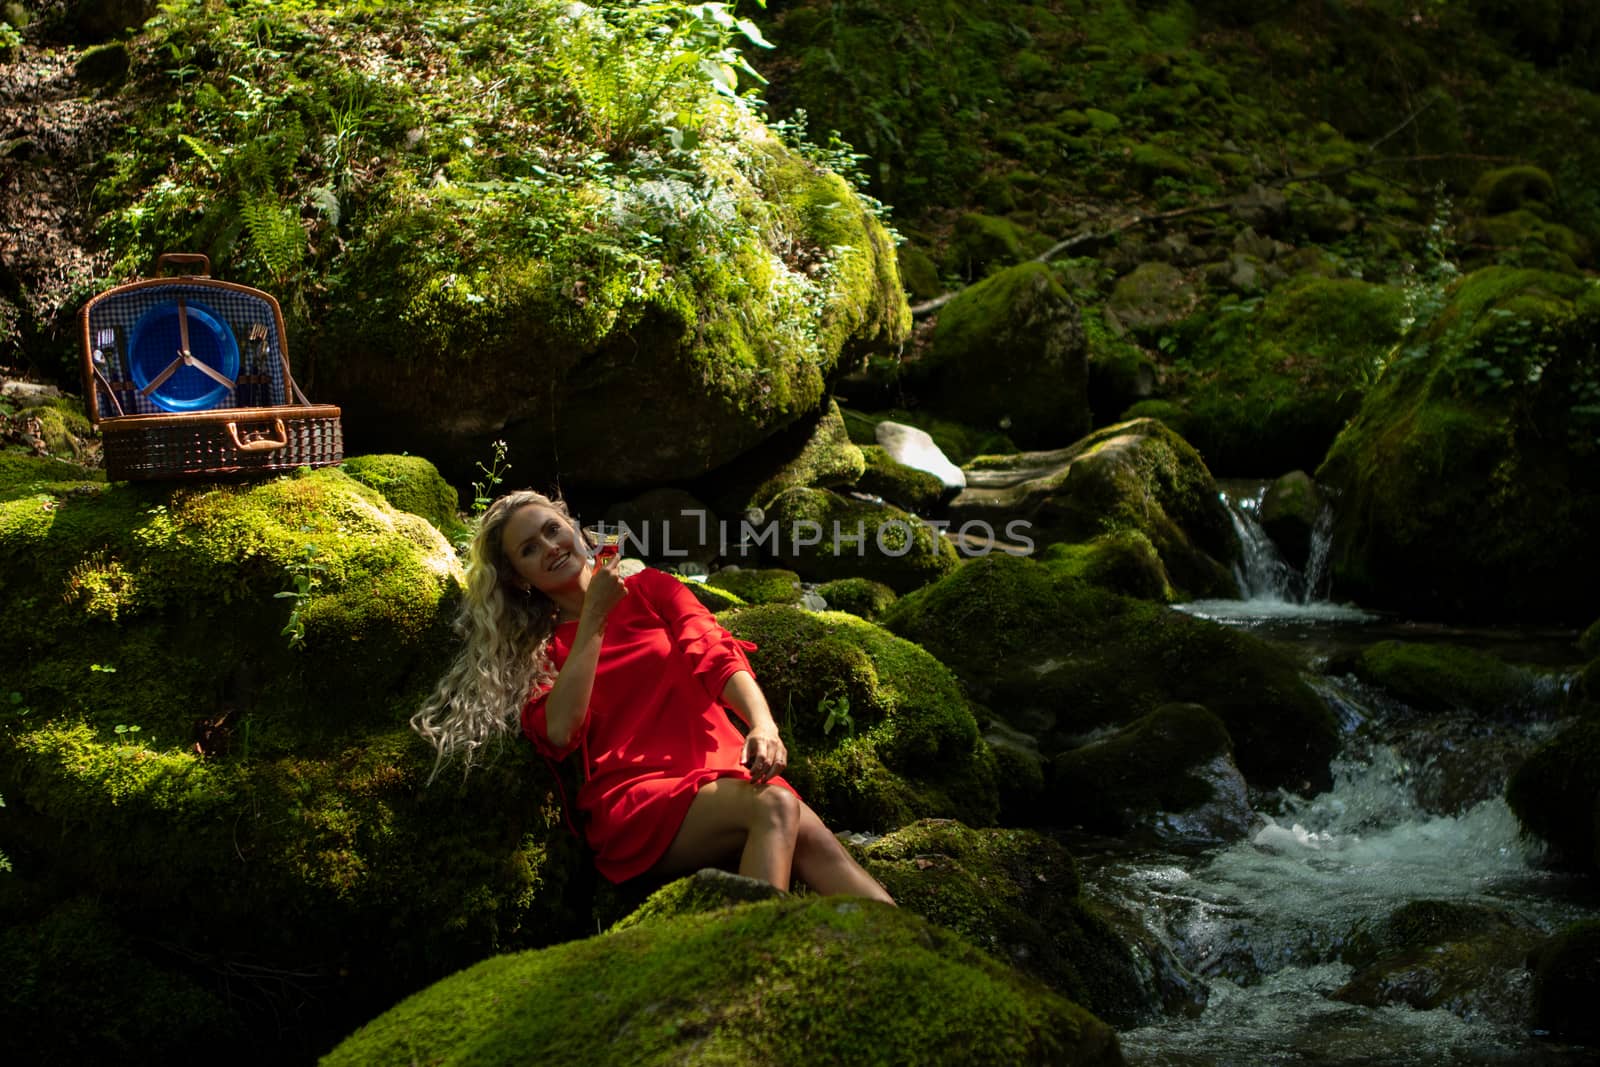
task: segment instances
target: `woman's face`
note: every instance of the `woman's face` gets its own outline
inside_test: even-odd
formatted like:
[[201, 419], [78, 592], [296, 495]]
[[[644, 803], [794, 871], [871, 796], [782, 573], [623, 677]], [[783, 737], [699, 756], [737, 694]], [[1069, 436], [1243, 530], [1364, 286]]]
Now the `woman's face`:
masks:
[[558, 511], [540, 504], [529, 504], [517, 510], [507, 521], [502, 531], [501, 549], [522, 588], [534, 588], [548, 595], [576, 585], [581, 590], [588, 570], [588, 554], [572, 523]]

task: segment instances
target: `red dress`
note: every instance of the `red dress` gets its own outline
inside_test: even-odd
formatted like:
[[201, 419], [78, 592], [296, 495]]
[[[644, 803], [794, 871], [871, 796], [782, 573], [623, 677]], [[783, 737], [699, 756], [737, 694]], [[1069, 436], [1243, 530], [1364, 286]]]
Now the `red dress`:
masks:
[[[744, 738], [719, 701], [724, 687], [735, 672], [751, 669], [744, 652], [757, 646], [732, 637], [677, 578], [649, 567], [624, 580], [629, 593], [608, 613], [589, 704], [583, 720], [564, 746], [556, 747], [548, 740], [545, 713], [546, 689], [532, 693], [522, 712], [523, 730], [543, 754], [558, 760], [578, 750], [582, 755], [585, 781], [577, 793], [576, 808], [586, 816], [586, 833], [600, 873], [615, 883], [646, 873], [668, 849], [700, 786], [721, 777], [750, 778], [740, 763]], [[575, 620], [559, 625], [549, 643], [550, 658], [558, 671], [568, 657], [577, 624]]]

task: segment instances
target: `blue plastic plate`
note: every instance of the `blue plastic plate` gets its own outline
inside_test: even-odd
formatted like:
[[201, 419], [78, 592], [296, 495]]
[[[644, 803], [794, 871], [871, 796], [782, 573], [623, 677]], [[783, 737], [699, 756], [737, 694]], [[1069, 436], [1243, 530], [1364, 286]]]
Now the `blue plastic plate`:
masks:
[[[129, 356], [130, 375], [141, 391], [179, 357], [182, 340], [177, 301], [155, 306], [141, 316], [132, 329]], [[240, 367], [240, 355], [235, 337], [216, 313], [202, 303], [186, 298], [183, 304], [187, 322], [190, 355], [231, 380], [237, 380]], [[150, 393], [149, 399], [165, 411], [186, 412], [211, 408], [226, 398], [229, 389], [193, 366], [182, 366]]]

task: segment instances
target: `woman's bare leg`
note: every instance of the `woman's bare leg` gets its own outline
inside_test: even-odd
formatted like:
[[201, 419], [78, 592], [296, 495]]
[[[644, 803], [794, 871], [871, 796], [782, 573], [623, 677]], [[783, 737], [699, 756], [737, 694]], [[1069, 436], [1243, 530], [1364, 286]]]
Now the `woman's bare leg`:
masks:
[[893, 904], [893, 900], [884, 887], [859, 865], [843, 845], [808, 805], [801, 803], [798, 829], [793, 860], [794, 873], [811, 888], [821, 895], [854, 895]]
[[652, 872], [671, 876], [714, 864], [732, 853], [740, 851], [739, 874], [765, 881], [781, 890], [788, 891], [803, 806], [792, 792], [778, 785], [756, 785], [744, 779], [722, 777], [700, 787], [671, 845]]

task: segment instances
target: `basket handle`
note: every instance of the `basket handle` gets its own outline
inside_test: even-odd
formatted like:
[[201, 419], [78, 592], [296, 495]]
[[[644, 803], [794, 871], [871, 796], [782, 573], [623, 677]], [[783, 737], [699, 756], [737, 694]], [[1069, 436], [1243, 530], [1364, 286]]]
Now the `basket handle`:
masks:
[[262, 452], [280, 449], [288, 445], [288, 436], [285, 424], [280, 417], [274, 420], [278, 439], [274, 440], [265, 438], [248, 441], [241, 440], [237, 422], [227, 422], [227, 428], [235, 446], [241, 451], [250, 452]]
[[209, 258], [206, 254], [192, 253], [163, 253], [158, 257], [157, 270], [158, 276], [167, 273], [168, 266], [199, 266], [199, 270], [193, 273], [198, 276], [209, 276], [211, 270]]

